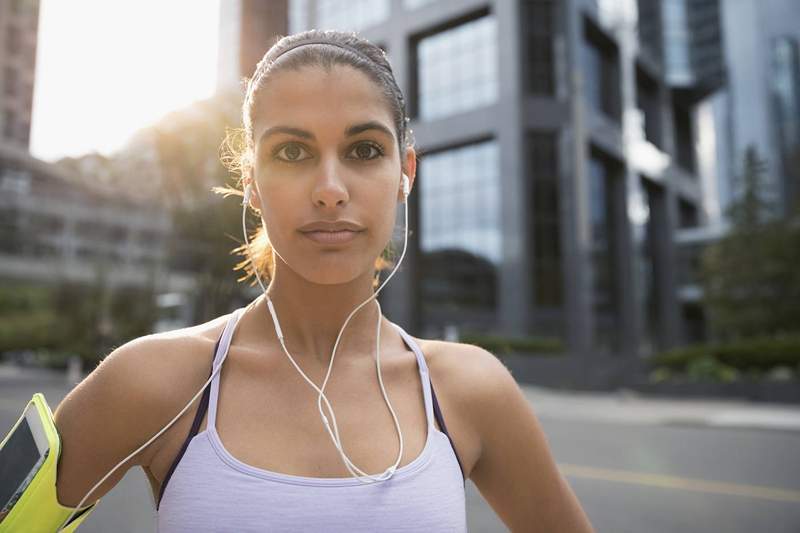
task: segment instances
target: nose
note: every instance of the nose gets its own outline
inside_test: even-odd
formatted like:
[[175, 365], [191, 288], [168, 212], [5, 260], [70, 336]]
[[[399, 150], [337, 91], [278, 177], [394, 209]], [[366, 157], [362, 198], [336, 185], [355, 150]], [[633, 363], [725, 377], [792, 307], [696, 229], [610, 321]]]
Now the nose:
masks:
[[319, 207], [326, 207], [337, 206], [346, 204], [349, 199], [349, 194], [345, 183], [340, 177], [341, 175], [335, 163], [321, 166], [321, 173], [315, 183], [312, 193], [312, 202]]

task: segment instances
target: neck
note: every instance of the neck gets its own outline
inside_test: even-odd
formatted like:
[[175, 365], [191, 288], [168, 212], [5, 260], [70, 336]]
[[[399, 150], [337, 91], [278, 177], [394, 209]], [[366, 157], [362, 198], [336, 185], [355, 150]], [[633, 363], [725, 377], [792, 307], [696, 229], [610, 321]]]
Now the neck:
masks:
[[[337, 361], [373, 358], [376, 346], [376, 330], [379, 313], [377, 302], [370, 301], [363, 305], [350, 319], [336, 344], [341, 329], [351, 312], [373, 294], [372, 276], [368, 273], [345, 284], [327, 285], [311, 283], [295, 275], [288, 274], [280, 275], [276, 268], [275, 276], [266, 291], [273, 305], [287, 350], [296, 361], [311, 360], [328, 366], [335, 344]], [[257, 306], [263, 319], [263, 328], [270, 330], [270, 336], [276, 336], [275, 327], [265, 298]]]

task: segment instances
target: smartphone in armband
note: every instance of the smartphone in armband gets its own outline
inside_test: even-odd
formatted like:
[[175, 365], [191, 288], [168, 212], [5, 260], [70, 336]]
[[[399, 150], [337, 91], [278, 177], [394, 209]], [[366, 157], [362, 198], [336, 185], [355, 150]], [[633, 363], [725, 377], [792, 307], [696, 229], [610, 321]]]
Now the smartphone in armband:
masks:
[[71, 521], [62, 530], [58, 529], [75, 509], [58, 503], [56, 485], [58, 460], [61, 452], [61, 441], [55, 425], [52, 412], [42, 393], [35, 393], [16, 423], [0, 443], [0, 533], [7, 533], [23, 531], [31, 533], [52, 533], [59, 531], [66, 533], [75, 531], [99, 502], [99, 500], [77, 512]]

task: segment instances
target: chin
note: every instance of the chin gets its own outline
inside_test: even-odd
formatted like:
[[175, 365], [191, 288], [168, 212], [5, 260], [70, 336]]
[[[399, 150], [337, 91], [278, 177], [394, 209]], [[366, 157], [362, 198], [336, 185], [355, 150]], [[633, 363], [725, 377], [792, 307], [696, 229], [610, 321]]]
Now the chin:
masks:
[[369, 261], [367, 267], [365, 261], [356, 261], [352, 256], [348, 257], [344, 254], [340, 254], [339, 257], [325, 256], [324, 251], [315, 258], [309, 258], [302, 260], [301, 264], [308, 266], [299, 270], [295, 269], [296, 273], [310, 282], [322, 285], [337, 285], [349, 283], [372, 272], [374, 264], [374, 259]]

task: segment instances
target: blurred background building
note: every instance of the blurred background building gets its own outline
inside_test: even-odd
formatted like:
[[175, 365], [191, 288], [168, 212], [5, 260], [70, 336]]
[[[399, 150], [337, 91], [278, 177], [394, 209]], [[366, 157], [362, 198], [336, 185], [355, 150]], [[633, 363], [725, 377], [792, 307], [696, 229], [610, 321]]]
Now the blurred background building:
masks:
[[[4, 287], [22, 291], [23, 287], [77, 284], [88, 286], [154, 288], [157, 292], [190, 291], [191, 280], [170, 276], [166, 269], [167, 239], [171, 230], [170, 217], [157, 205], [151, 205], [122, 190], [104, 177], [104, 157], [92, 153], [71, 164], [57, 165], [36, 159], [29, 152], [39, 13], [39, 0], [9, 0], [0, 2], [0, 156], [0, 278]], [[99, 329], [109, 329], [107, 321], [100, 321]]]
[[[798, 197], [800, 126], [800, 3], [789, 0], [228, 0], [221, 2], [219, 23], [218, 92], [242, 92], [259, 59], [280, 35], [315, 28], [355, 31], [385, 49], [407, 101], [419, 159], [417, 181], [409, 201], [409, 247], [403, 265], [379, 297], [387, 315], [418, 336], [455, 338], [489, 334], [550, 339], [582, 363], [624, 369], [662, 350], [708, 338], [702, 291], [697, 280], [700, 253], [727, 232], [725, 210], [738, 193], [735, 179], [745, 147], [756, 145], [774, 170], [768, 187], [786, 211]], [[199, 106], [183, 116], [184, 130], [160, 126], [136, 135], [112, 164], [96, 154], [52, 164], [36, 161], [27, 153], [35, 56], [37, 1], [0, 2], [0, 86], [2, 259], [0, 274], [10, 279], [67, 277], [81, 256], [107, 257], [117, 277], [144, 280], [143, 260], [157, 272], [161, 307], [177, 311], [155, 329], [184, 326], [201, 316], [193, 310], [231, 266], [208, 267], [209, 257], [185, 251], [207, 245], [182, 239], [165, 258], [174, 226], [155, 198], [140, 196], [145, 189], [114, 179], [116, 173], [143, 175], [162, 188], [161, 198], [176, 198], [185, 191], [187, 178], [221, 184], [211, 161], [194, 168], [179, 140], [208, 121]], [[191, 141], [206, 146], [213, 161], [216, 137]], [[242, 299], [258, 295], [257, 287], [239, 287]]]
[[2, 86], [2, 107], [0, 111], [0, 141], [27, 150], [29, 146], [36, 59], [38, 18], [38, 1], [11, 0], [0, 3], [0, 75], [0, 86]]
[[709, 192], [709, 210], [715, 220], [724, 217], [725, 209], [740, 192], [730, 178], [741, 172], [741, 155], [748, 146], [753, 145], [768, 163], [769, 173], [768, 194], [779, 201], [781, 212], [788, 212], [797, 201], [799, 177], [800, 115], [800, 35], [800, 3], [790, 0], [738, 0], [722, 2], [721, 20], [726, 38], [723, 42], [726, 67], [729, 74], [726, 86], [710, 99], [702, 111], [711, 115], [717, 135], [718, 161], [717, 184]]

